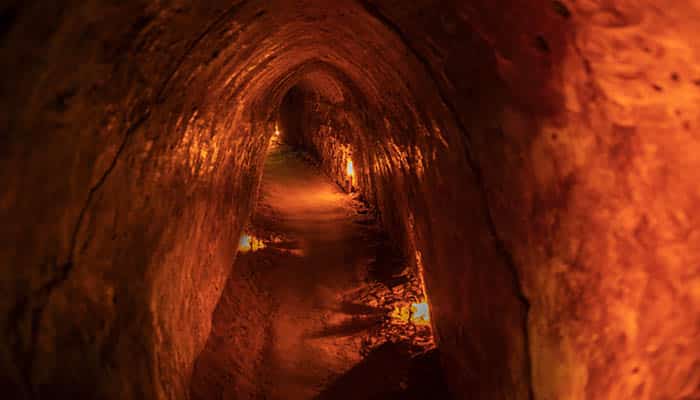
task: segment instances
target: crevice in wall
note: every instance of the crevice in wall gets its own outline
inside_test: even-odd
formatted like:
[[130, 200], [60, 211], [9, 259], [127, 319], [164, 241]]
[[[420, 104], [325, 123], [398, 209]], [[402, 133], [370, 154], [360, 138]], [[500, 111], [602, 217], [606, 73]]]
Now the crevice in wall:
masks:
[[26, 308], [30, 302], [29, 298], [37, 298], [36, 305], [31, 309], [30, 334], [31, 340], [25, 373], [25, 380], [28, 388], [32, 387], [33, 364], [35, 359], [39, 333], [39, 328], [44, 310], [48, 303], [51, 293], [58, 287], [67, 280], [74, 266], [75, 251], [79, 232], [88, 209], [92, 203], [95, 194], [104, 184], [109, 176], [116, 166], [131, 136], [150, 116], [150, 108], [146, 110], [126, 131], [124, 138], [110, 164], [101, 177], [89, 191], [85, 203], [80, 212], [72, 233], [69, 248], [68, 259], [57, 267], [57, 273], [34, 293], [30, 295], [18, 304], [16, 308], [11, 314], [17, 320], [21, 319], [26, 313]]

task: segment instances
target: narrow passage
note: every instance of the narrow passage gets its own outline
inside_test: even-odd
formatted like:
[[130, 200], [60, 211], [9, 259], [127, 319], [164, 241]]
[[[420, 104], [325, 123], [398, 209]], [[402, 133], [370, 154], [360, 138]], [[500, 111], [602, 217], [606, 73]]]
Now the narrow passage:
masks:
[[444, 386], [440, 380], [439, 365], [429, 325], [412, 322], [410, 304], [422, 298], [419, 279], [395, 253], [379, 229], [372, 212], [353, 196], [344, 192], [298, 152], [276, 141], [271, 147], [266, 163], [256, 210], [242, 240], [236, 262], [213, 317], [211, 336], [195, 365], [192, 382], [193, 399], [269, 399], [273, 400], [332, 399], [405, 399], [417, 397], [423, 392], [438, 396]]

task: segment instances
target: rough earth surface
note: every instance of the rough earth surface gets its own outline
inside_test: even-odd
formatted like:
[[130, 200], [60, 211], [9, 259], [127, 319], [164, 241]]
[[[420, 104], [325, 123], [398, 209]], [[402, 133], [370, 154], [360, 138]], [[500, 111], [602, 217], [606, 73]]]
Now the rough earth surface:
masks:
[[[700, 396], [700, 139], [700, 5], [697, 0], [415, 0], [238, 0], [6, 1], [0, 4], [0, 372], [2, 394], [14, 398], [186, 399], [195, 361], [210, 337], [211, 317], [232, 272], [238, 240], [251, 215], [269, 141], [277, 122], [290, 140], [315, 150], [327, 172], [339, 180], [349, 155], [354, 161], [357, 191], [378, 211], [383, 229], [408, 262], [424, 274], [436, 340], [449, 389], [457, 399], [693, 399]], [[261, 315], [243, 314], [243, 318], [265, 320], [248, 332], [257, 335], [270, 325], [271, 308], [261, 307]], [[257, 336], [237, 356], [254, 360]], [[239, 274], [243, 294], [257, 288]], [[241, 294], [242, 308], [256, 296]]]
[[[418, 301], [422, 296], [422, 289], [411, 284], [413, 274], [403, 261], [382, 245], [380, 232], [370, 211], [352, 196], [344, 192], [329, 179], [288, 146], [274, 142], [265, 165], [259, 200], [246, 234], [256, 239], [256, 245], [239, 256], [213, 317], [212, 332], [205, 348], [195, 364], [192, 387], [192, 399], [230, 398], [236, 399], [305, 400], [319, 397], [331, 399], [356, 398], [385, 398], [376, 396], [402, 394], [408, 399], [409, 373], [412, 364], [420, 364], [420, 355], [434, 348], [429, 326], [418, 326], [391, 316], [393, 309], [403, 302]], [[438, 364], [432, 363], [432, 371], [412, 384], [436, 394], [445, 392]], [[241, 348], [246, 348], [248, 357], [241, 357]]]

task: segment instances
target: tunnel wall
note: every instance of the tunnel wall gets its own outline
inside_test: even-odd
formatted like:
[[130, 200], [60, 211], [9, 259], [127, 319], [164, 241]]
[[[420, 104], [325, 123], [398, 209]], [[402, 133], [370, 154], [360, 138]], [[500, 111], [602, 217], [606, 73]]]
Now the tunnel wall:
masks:
[[4, 12], [11, 30], [3, 32], [2, 62], [11, 75], [3, 78], [2, 119], [11, 129], [2, 136], [2, 286], [1, 385], [9, 398], [183, 398], [193, 362], [208, 336], [211, 315], [230, 269], [241, 228], [249, 213], [264, 156], [267, 126], [245, 114], [245, 101], [235, 94], [246, 80], [225, 84], [230, 75], [221, 73], [226, 54], [218, 41], [235, 32], [235, 27], [219, 26], [224, 4], [162, 7], [144, 2], [107, 6], [103, 1], [18, 4]]
[[[385, 5], [378, 8], [425, 60], [438, 86], [468, 135], [472, 158], [479, 171], [495, 234], [511, 257], [530, 305], [528, 329], [534, 397], [539, 399], [630, 398], [680, 398], [697, 396], [700, 389], [698, 370], [698, 244], [696, 210], [699, 193], [695, 184], [698, 168], [697, 148], [698, 86], [697, 2], [595, 2], [533, 2], [501, 1], [412, 13]], [[466, 47], [464, 37], [473, 38]]]
[[[460, 309], [464, 303], [494, 311], [483, 299], [508, 283], [480, 276], [475, 265], [499, 265], [495, 262], [457, 262], [462, 259], [439, 229], [430, 230], [426, 225], [449, 227], [450, 235], [476, 249], [494, 248], [516, 279], [508, 296], [519, 298], [529, 316], [524, 330], [532, 370], [511, 364], [513, 373], [532, 381], [532, 394], [518, 394], [538, 398], [659, 398], [696, 395], [700, 389], [697, 375], [698, 319], [692, 311], [678, 312], [687, 304], [696, 311], [698, 290], [694, 280], [697, 249], [693, 208], [699, 194], [692, 184], [697, 166], [693, 120], [697, 120], [698, 93], [692, 59], [698, 54], [692, 39], [696, 3], [677, 3], [663, 11], [652, 2], [589, 4], [502, 1], [491, 5], [399, 8], [388, 2], [372, 2], [367, 11], [386, 22], [424, 64], [456, 122], [452, 128], [466, 136], [466, 152], [477, 193], [458, 203], [438, 183], [406, 180], [399, 161], [387, 169], [389, 177], [382, 179], [380, 169], [367, 172], [381, 210], [398, 217], [389, 219], [387, 228], [411, 247], [411, 238], [394, 223], [416, 230], [415, 249], [437, 248], [425, 267], [441, 348], [448, 372], [460, 370], [451, 383], [463, 393], [481, 385], [470, 380], [496, 375], [474, 367], [481, 352], [491, 351], [488, 340], [468, 331], [485, 329], [481, 324], [468, 325], [467, 320], [487, 321], [496, 317], [486, 314], [474, 317], [474, 309]], [[486, 217], [486, 242], [468, 225], [451, 226], [449, 221], [436, 222], [430, 213], [422, 214], [420, 202], [431, 202], [433, 196], [446, 200], [431, 207], [479, 208]], [[338, 151], [320, 147], [343, 128], [321, 129], [311, 118], [304, 131], [321, 157], [336, 158]], [[370, 159], [401, 159], [401, 150], [355, 144]], [[322, 121], [355, 111], [336, 106], [316, 108]], [[497, 377], [478, 398], [509, 398], [508, 389], [498, 392]], [[467, 173], [447, 184], [468, 187]], [[409, 170], [421, 170], [417, 160], [408, 156]], [[408, 125], [402, 132], [408, 136], [422, 128]], [[461, 222], [472, 218], [464, 215], [452, 215]], [[517, 339], [499, 337], [504, 342], [517, 344]], [[420, 244], [422, 234], [432, 238]], [[507, 329], [492, 330], [494, 337]], [[411, 149], [405, 141], [398, 149]]]
[[697, 232], [699, 103], [697, 22], [700, 12], [697, 1], [659, 2], [615, 0], [600, 2], [520, 1], [456, 2], [339, 1], [333, 9], [320, 2], [209, 2], [195, 5], [133, 1], [110, 5], [94, 0], [3, 4], [0, 58], [3, 69], [0, 119], [7, 133], [0, 136], [0, 210], [2, 214], [1, 346], [2, 384], [16, 398], [28, 393], [109, 398], [184, 398], [192, 363], [207, 337], [211, 314], [233, 261], [238, 234], [249, 213], [275, 109], [310, 59], [331, 66], [353, 84], [351, 103], [328, 103], [358, 123], [353, 140], [361, 185], [381, 210], [388, 230], [424, 269], [440, 350], [453, 394], [486, 399], [693, 398], [699, 394], [700, 237]]

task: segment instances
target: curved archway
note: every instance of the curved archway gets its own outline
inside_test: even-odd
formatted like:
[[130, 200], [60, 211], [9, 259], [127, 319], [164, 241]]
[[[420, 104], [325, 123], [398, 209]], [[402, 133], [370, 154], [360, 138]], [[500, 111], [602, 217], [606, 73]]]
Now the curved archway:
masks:
[[[441, 356], [452, 393], [483, 398], [681, 398], [698, 394], [697, 204], [698, 88], [697, 3], [679, 0], [662, 8], [650, 1], [612, 0], [604, 3], [559, 1], [419, 1], [408, 5], [388, 0], [297, 1], [119, 2], [88, 1], [10, 2], [0, 8], [0, 62], [3, 68], [0, 99], [0, 202], [2, 218], [0, 301], [0, 383], [11, 397], [179, 398], [186, 396], [192, 365], [210, 331], [210, 317], [230, 270], [240, 232], [251, 212], [269, 140], [285, 94], [294, 87], [319, 105], [316, 117], [347, 128], [343, 138], [352, 149], [358, 188], [376, 206], [396, 246], [424, 269]], [[314, 146], [321, 158], [332, 160], [332, 148], [319, 146], [338, 132], [322, 131], [308, 119], [299, 138]]]

